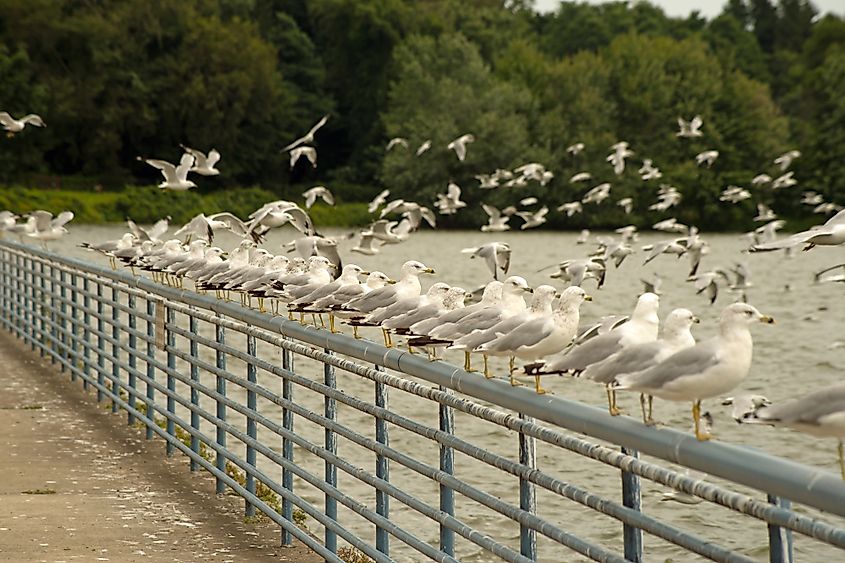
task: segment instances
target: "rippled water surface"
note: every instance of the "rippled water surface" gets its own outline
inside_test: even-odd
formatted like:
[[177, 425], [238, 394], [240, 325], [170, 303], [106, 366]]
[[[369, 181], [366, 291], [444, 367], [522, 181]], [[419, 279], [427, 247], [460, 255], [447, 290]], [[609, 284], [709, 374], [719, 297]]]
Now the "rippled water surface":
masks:
[[[844, 260], [841, 249], [817, 248], [788, 259], [781, 253], [747, 255], [739, 253], [746, 243], [736, 235], [704, 235], [712, 247], [702, 264], [702, 271], [746, 260], [751, 269], [753, 286], [748, 293], [749, 302], [778, 321], [775, 325], [754, 326], [754, 360], [749, 377], [736, 392], [762, 393], [775, 401], [802, 395], [819, 386], [841, 381], [845, 359], [845, 341], [842, 284], [813, 284], [812, 272]], [[473, 289], [486, 281], [489, 274], [482, 263], [460, 254], [460, 249], [494, 240], [508, 241], [513, 250], [511, 273], [525, 276], [532, 285], [554, 282], [538, 269], [564, 259], [584, 256], [589, 247], [575, 245], [576, 234], [538, 231], [490, 235], [478, 232], [421, 232], [402, 245], [385, 246], [378, 256], [349, 255], [355, 240], [340, 243], [343, 257], [368, 269], [380, 269], [395, 277], [403, 260], [418, 259], [437, 270], [437, 276], [424, 281], [424, 287], [436, 279]], [[675, 307], [688, 307], [703, 320], [693, 330], [698, 339], [714, 335], [720, 309], [735, 298], [724, 290], [713, 307], [685, 281], [688, 261], [664, 255], [643, 268], [644, 253], [638, 252], [617, 269], [610, 266], [605, 287], [598, 291], [590, 279], [583, 285], [596, 299], [581, 308], [584, 323], [608, 314], [628, 314], [642, 288], [641, 279], [658, 270], [664, 277], [661, 299], [661, 318]], [[764, 560], [767, 543], [765, 525], [706, 502], [693, 506], [659, 501], [663, 487], [643, 481], [643, 509], [686, 530]], [[787, 430], [737, 425], [716, 399], [703, 404], [714, 416], [716, 438], [837, 472], [835, 441], [815, 438]], [[615, 501], [620, 500], [619, 473], [605, 466], [542, 444], [538, 445], [538, 466], [546, 472]], [[621, 526], [614, 520], [599, 516], [577, 504], [538, 491], [538, 512], [574, 533], [618, 550], [621, 546]], [[455, 463], [457, 475], [495, 496], [518, 504], [518, 480], [457, 453]], [[513, 460], [517, 453], [517, 435], [457, 412], [456, 435]], [[518, 549], [518, 529], [477, 504], [459, 498], [457, 517]], [[71, 224], [71, 234], [50, 249], [103, 264], [107, 260], [77, 247], [78, 242], [118, 238], [124, 231], [120, 226], [98, 227]], [[437, 404], [391, 389], [390, 406], [399, 413], [437, 428]], [[605, 392], [588, 382], [550, 377], [543, 385], [559, 396], [602, 406]], [[438, 450], [430, 441], [391, 426], [390, 445], [437, 468]], [[437, 485], [394, 462], [391, 466], [391, 482], [437, 506]], [[390, 519], [436, 545], [438, 534], [437, 525], [392, 499]], [[796, 560], [803, 561], [841, 560], [842, 553], [802, 537], [796, 537]], [[671, 427], [682, 430], [690, 428], [689, 404], [656, 402], [656, 416]], [[647, 560], [690, 561], [690, 555], [653, 537], [645, 536]], [[338, 371], [338, 386], [349, 394], [372, 402], [372, 382]], [[373, 438], [372, 417], [340, 404], [337, 419]], [[341, 437], [338, 452], [353, 464], [372, 471], [374, 455]], [[340, 487], [373, 509], [374, 489], [339, 471]], [[539, 538], [542, 561], [578, 561], [577, 554]], [[340, 507], [340, 520], [368, 539], [372, 536], [372, 526]], [[458, 557], [469, 562], [494, 560], [472, 544], [458, 542]], [[318, 444], [323, 442], [323, 429], [297, 416], [296, 431]], [[316, 412], [323, 413], [322, 396], [297, 390], [297, 401]], [[297, 461], [315, 474], [322, 475], [322, 461], [297, 448]], [[263, 246], [275, 253], [293, 234], [288, 231], [274, 233]], [[298, 482], [297, 493], [320, 506], [322, 492]], [[422, 559], [393, 541], [391, 555], [406, 561]], [[321, 378], [320, 365], [306, 360], [297, 365], [302, 374]], [[280, 387], [274, 376], [262, 372], [260, 382], [273, 390]], [[258, 435], [278, 450], [278, 437], [261, 430]], [[620, 399], [635, 417], [638, 410], [633, 396]], [[650, 233], [641, 236], [641, 245], [668, 237]], [[229, 249], [238, 239], [222, 235], [216, 242]], [[266, 345], [258, 351], [270, 360], [277, 354]], [[259, 409], [275, 415], [279, 409], [259, 403]], [[845, 520], [824, 516], [825, 520], [845, 526]], [[461, 363], [461, 355], [447, 355], [450, 362]], [[236, 362], [229, 361], [230, 370], [241, 369]], [[501, 375], [505, 364], [493, 363]], [[213, 378], [207, 374], [202, 377], [213, 385]]]

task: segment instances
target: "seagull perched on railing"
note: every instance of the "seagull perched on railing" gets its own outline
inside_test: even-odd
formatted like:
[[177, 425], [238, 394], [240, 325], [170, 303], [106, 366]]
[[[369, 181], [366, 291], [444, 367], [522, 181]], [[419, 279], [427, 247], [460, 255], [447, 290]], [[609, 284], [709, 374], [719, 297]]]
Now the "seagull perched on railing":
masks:
[[5, 112], [0, 112], [0, 123], [7, 132], [7, 137], [13, 137], [15, 133], [22, 131], [27, 124], [42, 127], [46, 126], [41, 117], [36, 114], [29, 114], [18, 120], [14, 119], [9, 113], [4, 111]]
[[193, 181], [187, 180], [188, 173], [194, 165], [195, 157], [188, 153], [184, 153], [181, 158], [180, 163], [177, 167], [168, 161], [157, 159], [145, 159], [139, 156], [137, 160], [142, 161], [151, 166], [160, 170], [165, 180], [157, 186], [162, 189], [168, 189], [176, 191], [186, 191], [197, 186]]

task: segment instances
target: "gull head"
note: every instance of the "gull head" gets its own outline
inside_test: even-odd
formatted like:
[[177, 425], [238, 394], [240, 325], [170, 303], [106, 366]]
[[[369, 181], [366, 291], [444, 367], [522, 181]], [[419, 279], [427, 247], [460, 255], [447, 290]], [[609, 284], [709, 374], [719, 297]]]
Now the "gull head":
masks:
[[397, 283], [382, 272], [378, 271], [373, 271], [367, 276], [366, 284], [369, 288], [373, 289], [377, 289], [383, 287], [388, 284], [392, 284]]
[[578, 306], [585, 301], [592, 301], [592, 297], [585, 292], [580, 286], [570, 286], [561, 293], [560, 302], [560, 307], [563, 308], [567, 306]]
[[518, 295], [527, 292], [533, 292], [524, 278], [519, 276], [511, 276], [504, 281], [503, 292]]
[[369, 275], [369, 273], [364, 270], [360, 266], [353, 264], [345, 264], [340, 275], [346, 279], [353, 279], [357, 280], [359, 275]]
[[768, 324], [772, 324], [775, 322], [773, 317], [761, 313], [754, 307], [745, 303], [734, 303], [723, 310], [720, 320], [721, 324], [740, 325], [744, 324], [749, 325], [753, 323], [760, 322]]
[[533, 294], [533, 305], [541, 305], [551, 303], [556, 296], [557, 298], [557, 290], [551, 285], [544, 284], [535, 288]]
[[435, 273], [434, 269], [430, 268], [426, 266], [421, 262], [412, 260], [404, 263], [401, 269], [403, 275], [419, 275], [424, 273], [433, 274]]
[[700, 322], [700, 319], [693, 314], [690, 310], [683, 308], [673, 309], [667, 316], [664, 323], [664, 336], [674, 335], [689, 331], [692, 325]]

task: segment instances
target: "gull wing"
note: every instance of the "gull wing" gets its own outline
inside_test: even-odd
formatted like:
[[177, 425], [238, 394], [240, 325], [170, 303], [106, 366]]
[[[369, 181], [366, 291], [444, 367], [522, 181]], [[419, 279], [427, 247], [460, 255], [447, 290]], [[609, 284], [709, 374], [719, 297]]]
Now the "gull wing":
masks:
[[13, 124], [14, 120], [11, 115], [7, 112], [3, 111], [4, 112], [0, 112], [0, 124], [7, 127]]
[[55, 228], [61, 227], [72, 220], [74, 217], [74, 213], [71, 211], [63, 211], [55, 218], [51, 222], [51, 226]]
[[151, 166], [160, 170], [165, 178], [165, 181], [170, 182], [176, 178], [176, 167], [172, 163], [158, 159], [143, 159], [144, 162]]

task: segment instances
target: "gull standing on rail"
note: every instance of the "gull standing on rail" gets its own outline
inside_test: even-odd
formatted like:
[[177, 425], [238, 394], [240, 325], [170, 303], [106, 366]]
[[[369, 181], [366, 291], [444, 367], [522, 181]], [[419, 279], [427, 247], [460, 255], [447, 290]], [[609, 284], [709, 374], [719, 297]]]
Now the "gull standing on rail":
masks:
[[710, 440], [711, 434], [700, 431], [701, 400], [724, 394], [733, 389], [747, 377], [751, 366], [753, 343], [749, 327], [753, 323], [762, 322], [771, 324], [775, 321], [770, 317], [762, 314], [753, 306], [743, 303], [734, 303], [723, 310], [720, 320], [720, 330], [718, 335], [672, 355], [660, 363], [641, 372], [617, 376], [614, 388], [637, 391], [667, 400], [692, 402], [692, 413], [696, 437], [700, 440]]

